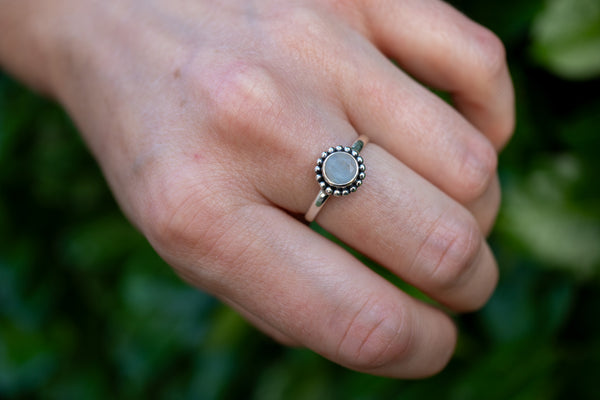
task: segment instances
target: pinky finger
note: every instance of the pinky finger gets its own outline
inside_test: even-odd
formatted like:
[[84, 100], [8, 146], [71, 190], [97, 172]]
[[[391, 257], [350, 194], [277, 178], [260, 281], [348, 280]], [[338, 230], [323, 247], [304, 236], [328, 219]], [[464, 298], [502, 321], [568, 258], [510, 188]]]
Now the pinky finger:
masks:
[[242, 306], [228, 299], [221, 298], [220, 300], [229, 306], [241, 315], [245, 319], [254, 326], [265, 334], [281, 344], [286, 346], [295, 347], [301, 346], [301, 343], [284, 333], [280, 330], [267, 322], [262, 318], [249, 311]]

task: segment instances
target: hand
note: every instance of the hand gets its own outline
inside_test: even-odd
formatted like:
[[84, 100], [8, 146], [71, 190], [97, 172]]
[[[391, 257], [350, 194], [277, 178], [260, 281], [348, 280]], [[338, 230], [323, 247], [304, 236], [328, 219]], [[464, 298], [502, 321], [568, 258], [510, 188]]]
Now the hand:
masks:
[[[448, 315], [403, 293], [339, 247], [320, 236], [300, 221], [318, 191], [312, 168], [321, 151], [333, 145], [349, 145], [362, 133], [372, 139], [362, 152], [369, 173], [363, 187], [347, 198], [330, 200], [317, 217], [319, 225], [451, 309], [470, 312], [484, 304], [495, 286], [498, 268], [484, 238], [493, 223], [499, 205], [499, 187], [496, 175], [496, 152], [508, 140], [514, 125], [512, 88], [501, 43], [493, 34], [438, 0], [372, 1], [301, 0], [292, 2], [272, 0], [73, 2], [64, 0], [47, 9], [53, 18], [37, 18], [36, 43], [48, 64], [38, 66], [6, 57], [8, 44], [0, 47], [4, 65], [30, 82], [38, 82], [67, 108], [86, 138], [125, 213], [183, 278], [223, 300], [268, 334], [285, 343], [306, 346], [340, 364], [363, 372], [398, 377], [422, 377], [439, 371], [453, 354], [456, 330]], [[454, 109], [422, 85], [452, 93]]]

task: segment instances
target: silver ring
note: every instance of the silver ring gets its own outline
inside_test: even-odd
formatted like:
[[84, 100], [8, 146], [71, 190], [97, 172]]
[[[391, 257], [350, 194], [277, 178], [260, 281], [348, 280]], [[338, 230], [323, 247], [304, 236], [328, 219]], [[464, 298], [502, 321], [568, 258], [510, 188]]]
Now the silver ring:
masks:
[[332, 147], [322, 153], [315, 166], [316, 179], [321, 189], [305, 215], [305, 219], [309, 222], [313, 221], [327, 200], [332, 196], [346, 196], [354, 192], [361, 186], [366, 175], [365, 174], [366, 169], [363, 158], [359, 154], [360, 152], [368, 142], [367, 136], [360, 136], [350, 147], [340, 146]]

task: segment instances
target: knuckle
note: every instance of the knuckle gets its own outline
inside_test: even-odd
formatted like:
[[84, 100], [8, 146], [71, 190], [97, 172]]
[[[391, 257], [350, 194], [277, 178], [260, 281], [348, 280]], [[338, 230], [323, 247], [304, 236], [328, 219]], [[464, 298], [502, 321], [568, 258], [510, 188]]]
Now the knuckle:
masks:
[[495, 146], [499, 149], [505, 146], [512, 136], [516, 126], [516, 118], [514, 104], [514, 92], [512, 86], [509, 86], [508, 90], [510, 90], [510, 101], [508, 110], [503, 114], [502, 118], [498, 118], [495, 123], [494, 126], [490, 127], [489, 135], [493, 140]]
[[460, 201], [466, 203], [470, 203], [480, 198], [487, 190], [495, 178], [498, 160], [497, 154], [491, 143], [485, 139], [481, 138], [480, 143], [475, 146], [472, 145], [464, 150], [460, 157], [457, 183], [460, 195]]
[[[250, 203], [243, 199], [224, 199], [220, 190], [207, 188], [204, 184], [186, 185], [181, 184], [178, 191], [176, 185], [168, 185], [169, 190], [163, 192], [150, 212], [146, 212], [145, 219], [150, 222], [144, 232], [150, 242], [159, 254], [171, 265], [182, 278], [196, 285], [208, 285], [214, 290], [224, 290], [227, 283], [234, 279], [227, 275], [233, 268], [248, 263], [252, 259], [260, 256], [265, 246], [255, 246], [255, 237], [245, 232], [245, 223], [254, 212]], [[215, 198], [223, 199], [216, 203]], [[238, 274], [242, 270], [237, 268]]]
[[498, 138], [498, 147], [500, 148], [504, 146], [508, 142], [512, 135], [515, 129], [516, 123], [516, 118], [515, 113], [511, 111], [506, 117], [501, 119], [497, 127], [496, 128], [496, 132], [491, 132]]
[[500, 208], [501, 200], [501, 191], [499, 179], [495, 176], [489, 187], [487, 192], [482, 200], [485, 204], [486, 212], [479, 214], [477, 218], [479, 223], [482, 234], [485, 237], [489, 236], [496, 220]]
[[506, 58], [506, 50], [500, 38], [490, 30], [478, 24], [474, 24], [474, 29], [470, 31], [474, 48], [473, 67], [467, 70], [472, 73], [467, 77], [470, 81], [474, 81], [481, 95], [488, 99], [499, 98], [502, 102], [497, 111], [502, 111], [494, 119], [494, 123], [486, 128], [486, 135], [491, 138], [497, 148], [504, 146], [514, 131], [516, 120], [514, 105], [514, 90], [511, 83]]
[[228, 213], [233, 200], [229, 198], [216, 203], [215, 198], [223, 199], [222, 178], [206, 167], [203, 179], [198, 179], [198, 173], [195, 167], [185, 167], [178, 163], [171, 165], [163, 164], [163, 168], [148, 178], [143, 189], [143, 201], [138, 202], [139, 214], [136, 219], [142, 231], [154, 247], [162, 254], [187, 252], [206, 242], [210, 236], [213, 226], [217, 225]]
[[398, 307], [386, 304], [380, 301], [368, 300], [351, 319], [347, 320], [338, 345], [338, 356], [343, 363], [356, 370], [367, 371], [379, 368], [394, 362], [399, 362], [409, 357], [413, 341], [413, 334], [407, 312], [398, 311]]
[[257, 128], [255, 124], [266, 121], [274, 121], [283, 109], [283, 97], [273, 76], [266, 69], [251, 62], [237, 62], [221, 68], [214, 79], [215, 85], [211, 90], [209, 95], [212, 100], [212, 110], [210, 114], [215, 127], [228, 131], [253, 131]]
[[476, 50], [480, 61], [479, 65], [481, 78], [485, 80], [490, 80], [496, 78], [506, 70], [506, 50], [500, 38], [490, 30], [480, 25], [476, 25], [475, 32], [475, 40]]
[[424, 263], [429, 266], [425, 270], [429, 277], [430, 284], [434, 290], [445, 290], [458, 287], [469, 275], [473, 270], [473, 264], [482, 248], [482, 239], [478, 224], [471, 215], [455, 208], [448, 211], [439, 218], [427, 236], [421, 251]]
[[[207, 194], [198, 188], [186, 186], [169, 185], [169, 189], [160, 194], [156, 202], [147, 214], [144, 219], [151, 222], [146, 233], [149, 239], [158, 250], [169, 251], [192, 248], [206, 235], [205, 227], [213, 224], [217, 213], [207, 213], [204, 203]], [[194, 222], [200, 220], [204, 222], [200, 224]]]

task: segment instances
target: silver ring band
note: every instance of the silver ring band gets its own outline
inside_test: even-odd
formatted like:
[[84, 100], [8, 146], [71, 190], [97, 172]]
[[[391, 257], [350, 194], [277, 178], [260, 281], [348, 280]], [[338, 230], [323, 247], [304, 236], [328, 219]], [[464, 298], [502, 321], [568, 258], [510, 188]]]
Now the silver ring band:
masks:
[[304, 217], [308, 222], [312, 222], [320, 211], [327, 200], [332, 196], [345, 196], [356, 191], [361, 186], [365, 176], [366, 167], [362, 158], [359, 154], [360, 152], [368, 142], [368, 138], [362, 134], [350, 147], [339, 146], [333, 147], [322, 153], [315, 168], [316, 178], [321, 188]]

